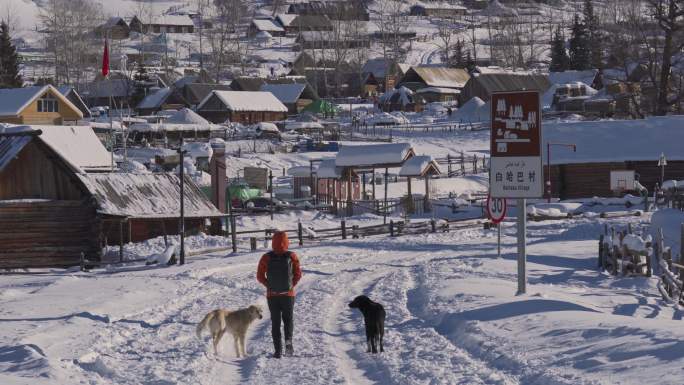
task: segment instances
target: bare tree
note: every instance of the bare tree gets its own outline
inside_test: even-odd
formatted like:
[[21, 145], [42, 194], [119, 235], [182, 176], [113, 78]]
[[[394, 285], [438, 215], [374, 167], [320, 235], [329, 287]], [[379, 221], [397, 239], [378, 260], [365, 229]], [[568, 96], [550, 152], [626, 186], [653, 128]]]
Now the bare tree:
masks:
[[86, 81], [86, 77], [89, 68], [93, 68], [98, 59], [97, 51], [99, 46], [92, 41], [92, 32], [97, 25], [103, 21], [98, 7], [90, 0], [47, 0], [41, 11], [40, 20], [48, 39], [48, 45], [51, 49], [55, 67], [55, 81], [59, 83], [74, 84], [78, 85]]
[[401, 48], [403, 43], [401, 33], [406, 30], [408, 23], [408, 19], [404, 11], [405, 5], [403, 2], [396, 0], [376, 0], [378, 14], [375, 23], [378, 29], [380, 35], [382, 51], [384, 59], [392, 59], [398, 61], [404, 60]]
[[656, 115], [665, 115], [671, 106], [679, 101], [681, 94], [672, 99], [670, 98], [671, 86], [670, 82], [671, 78], [672, 60], [673, 54], [681, 52], [684, 47], [684, 17], [684, 0], [648, 0], [652, 11], [652, 16], [663, 36], [662, 50], [660, 70], [658, 85], [657, 106]]
[[238, 63], [243, 71], [244, 71], [249, 48], [248, 42], [245, 38], [245, 30], [243, 20], [248, 11], [248, 7], [245, 0], [214, 0], [210, 10], [213, 20], [213, 28], [207, 32], [207, 39], [211, 49], [209, 54], [216, 80], [218, 81], [221, 77], [228, 64], [234, 63]]

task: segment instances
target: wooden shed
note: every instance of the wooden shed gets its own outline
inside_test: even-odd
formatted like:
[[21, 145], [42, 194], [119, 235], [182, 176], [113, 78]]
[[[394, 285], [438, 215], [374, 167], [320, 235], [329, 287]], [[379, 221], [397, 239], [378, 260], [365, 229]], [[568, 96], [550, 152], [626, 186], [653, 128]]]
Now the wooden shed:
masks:
[[[24, 126], [7, 128], [0, 131], [0, 268], [64, 267], [78, 265], [82, 253], [88, 260], [98, 260], [105, 243], [116, 244], [120, 241], [139, 241], [163, 234], [174, 234], [178, 233], [179, 177], [172, 174], [142, 174], [114, 173], [110, 171], [110, 156], [89, 127], [42, 127], [38, 129]], [[222, 216], [188, 177], [185, 192], [186, 226], [190, 231], [203, 229], [207, 218]]]
[[459, 103], [463, 105], [475, 96], [486, 102], [490, 101], [492, 92], [527, 90], [538, 90], [542, 94], [552, 86], [547, 75], [541, 74], [502, 72], [500, 73], [484, 73], [470, 78], [461, 91], [459, 99]]

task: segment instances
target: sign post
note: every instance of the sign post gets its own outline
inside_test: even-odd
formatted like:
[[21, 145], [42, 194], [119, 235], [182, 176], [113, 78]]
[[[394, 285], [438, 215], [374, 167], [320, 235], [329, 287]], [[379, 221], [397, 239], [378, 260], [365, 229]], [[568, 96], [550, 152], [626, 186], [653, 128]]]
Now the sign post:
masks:
[[497, 257], [501, 259], [501, 222], [505, 217], [507, 208], [507, 204], [506, 199], [502, 198], [493, 198], [490, 196], [488, 196], [487, 201], [487, 212], [489, 217], [492, 222], [497, 225]]
[[541, 198], [543, 194], [543, 171], [542, 167], [540, 95], [538, 91], [517, 91], [513, 92], [496, 92], [492, 94], [490, 158], [490, 195], [494, 198], [517, 198], [518, 229], [517, 233], [518, 243], [518, 294], [525, 294], [526, 287], [526, 198]]

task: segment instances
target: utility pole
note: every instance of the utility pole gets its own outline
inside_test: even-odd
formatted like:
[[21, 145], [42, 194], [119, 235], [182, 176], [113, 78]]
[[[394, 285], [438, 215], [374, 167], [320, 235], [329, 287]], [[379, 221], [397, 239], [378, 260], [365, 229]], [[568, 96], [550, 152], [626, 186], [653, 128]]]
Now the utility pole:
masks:
[[273, 190], [273, 177], [272, 170], [269, 170], [269, 177], [270, 197], [270, 218], [272, 222], [274, 217], [273, 213], [274, 209]]
[[184, 195], [184, 155], [188, 152], [182, 149], [183, 145], [183, 138], [181, 133], [180, 143], [179, 147], [177, 151], [179, 155], [180, 163], [180, 221], [179, 225], [180, 249], [180, 259], [179, 264], [182, 265], [185, 263], [185, 255], [184, 240], [185, 230]]

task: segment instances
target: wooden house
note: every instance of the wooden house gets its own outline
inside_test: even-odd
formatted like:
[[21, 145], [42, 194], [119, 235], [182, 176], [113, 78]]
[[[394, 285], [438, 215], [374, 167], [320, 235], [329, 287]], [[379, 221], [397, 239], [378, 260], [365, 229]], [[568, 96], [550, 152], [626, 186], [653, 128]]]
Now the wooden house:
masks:
[[343, 47], [351, 49], [356, 48], [370, 48], [370, 39], [365, 36], [356, 37], [337, 34], [331, 31], [304, 31], [300, 33], [295, 41], [297, 50], [310, 49], [334, 49], [338, 47]]
[[123, 18], [116, 16], [110, 18], [103, 24], [97, 27], [95, 31], [98, 36], [103, 38], [106, 37], [113, 40], [123, 40], [128, 39], [130, 35], [131, 29], [127, 22]]
[[132, 18], [129, 24], [131, 30], [140, 33], [194, 33], [195, 26], [193, 20], [187, 15], [170, 15], [159, 15], [148, 18], [139, 19], [136, 15]]
[[[20, 126], [1, 129], [0, 134], [0, 268], [59, 267], [78, 265], [82, 255], [91, 260], [99, 260], [103, 245], [140, 241], [160, 235], [178, 233], [179, 178], [172, 174], [132, 174], [111, 172], [111, 156], [88, 126]], [[187, 177], [185, 191], [186, 228], [196, 231], [204, 228], [205, 219], [222, 216], [193, 183], [191, 179]]]
[[276, 21], [272, 19], [268, 18], [264, 19], [261, 18], [257, 19], [253, 19], [250, 24], [248, 30], [248, 37], [255, 37], [258, 33], [263, 32], [267, 32], [271, 36], [276, 37], [280, 37], [285, 35], [285, 28]]
[[282, 25], [287, 35], [295, 35], [303, 31], [332, 31], [333, 27], [329, 19], [324, 15], [308, 15], [286, 14], [281, 14], [276, 17], [276, 21], [281, 25]]
[[57, 88], [60, 93], [64, 96], [82, 112], [84, 118], [91, 118], [91, 113], [89, 108], [75, 88], [68, 86], [62, 86]]
[[58, 125], [74, 123], [83, 118], [83, 113], [70, 101], [55, 88], [50, 85], [9, 89], [0, 89], [0, 123]]
[[274, 84], [264, 84], [259, 91], [269, 92], [273, 94], [277, 99], [287, 107], [290, 114], [296, 114], [314, 101], [319, 99], [316, 94], [306, 81], [299, 83], [294, 82], [290, 83]]
[[294, 3], [290, 4], [287, 11], [288, 14], [309, 15], [324, 15], [331, 20], [351, 20], [370, 21], [370, 16], [364, 0], [336, 1], [320, 1], [317, 0], [313, 1]]
[[369, 59], [364, 65], [361, 70], [362, 76], [364, 79], [362, 83], [363, 87], [363, 94], [371, 96], [383, 93], [393, 88], [404, 76], [411, 67], [406, 64], [382, 58], [376, 58], [374, 59]]
[[[661, 169], [658, 165], [659, 155], [664, 152], [668, 162], [664, 169], [664, 180], [684, 180], [684, 157], [681, 150], [681, 144], [684, 138], [681, 128], [684, 123], [683, 116], [668, 116], [666, 117], [652, 117], [640, 120], [622, 120], [590, 121], [567, 123], [547, 123], [544, 127], [544, 142], [576, 144], [576, 152], [564, 147], [551, 147], [550, 159], [552, 196], [567, 199], [615, 196], [615, 192], [610, 189], [611, 171], [633, 170], [638, 176], [639, 182], [652, 193], [655, 186], [661, 182]], [[635, 195], [639, 194], [629, 188], [621, 193], [630, 192]], [[543, 159], [546, 159], [546, 146], [543, 146]], [[546, 178], [547, 169], [545, 164], [544, 170]]]
[[551, 84], [547, 75], [542, 74], [516, 73], [511, 72], [509, 73], [484, 73], [470, 78], [461, 91], [459, 98], [460, 105], [464, 104], [475, 96], [486, 102], [490, 101], [492, 92], [528, 90], [537, 90], [542, 94], [550, 88]]
[[403, 86], [415, 91], [428, 87], [445, 88], [459, 90], [463, 88], [469, 80], [470, 76], [467, 71], [463, 69], [443, 67], [426, 67], [416, 66], [408, 69], [397, 85], [397, 88]]
[[452, 18], [465, 16], [467, 13], [467, 8], [462, 6], [445, 4], [443, 3], [434, 4], [426, 3], [418, 4], [411, 6], [409, 13], [412, 16], [436, 17], [445, 18]]
[[227, 121], [245, 124], [252, 124], [262, 122], [269, 122], [283, 120], [287, 117], [288, 108], [282, 103], [270, 92], [253, 91], [212, 91], [200, 104], [197, 109], [198, 114], [202, 116], [211, 122], [216, 123], [223, 123]]
[[359, 177], [353, 168], [336, 166], [335, 159], [324, 159], [319, 163], [315, 173], [317, 182], [316, 191], [318, 202], [331, 205], [334, 212], [337, 212], [342, 202], [346, 201], [361, 200]]

